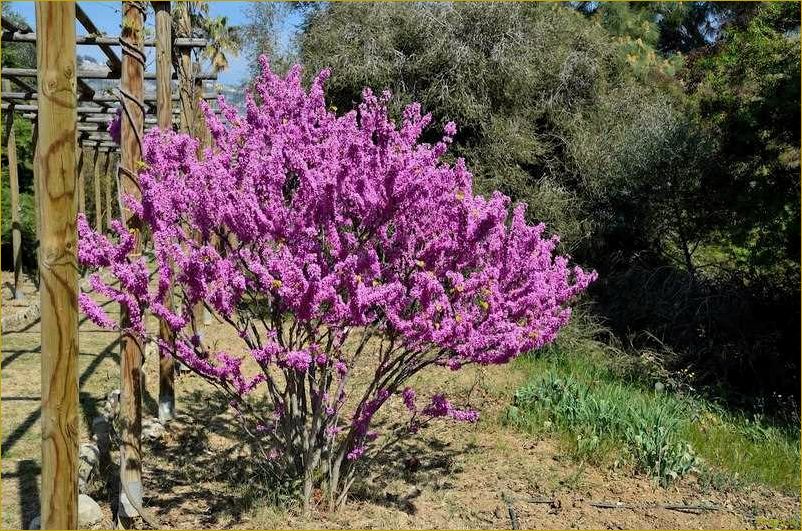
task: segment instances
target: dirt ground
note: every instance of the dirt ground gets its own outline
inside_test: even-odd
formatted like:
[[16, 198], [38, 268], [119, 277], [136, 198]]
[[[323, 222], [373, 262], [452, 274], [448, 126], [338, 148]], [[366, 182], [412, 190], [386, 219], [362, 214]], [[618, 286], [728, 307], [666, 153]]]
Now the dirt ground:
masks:
[[[379, 528], [510, 529], [513, 517], [522, 529], [735, 529], [785, 527], [799, 521], [799, 498], [758, 486], [712, 486], [693, 476], [662, 489], [649, 478], [633, 474], [627, 467], [580, 465], [567, 457], [556, 440], [525, 435], [502, 425], [498, 420], [524, 375], [508, 366], [490, 369], [437, 373], [439, 387], [455, 395], [470, 396], [472, 404], [481, 404], [482, 418], [474, 425], [439, 423], [424, 430], [389, 459], [378, 463], [371, 478], [355, 486], [347, 507], [336, 513], [314, 512], [311, 519], [303, 519], [293, 509], [278, 509], [258, 493], [247, 446], [239, 442], [225, 401], [214, 394], [208, 385], [191, 375], [176, 380], [178, 418], [169, 424], [165, 437], [144, 444], [145, 505], [158, 516], [163, 529]], [[23, 529], [38, 512], [40, 447], [39, 416], [39, 325], [37, 321], [15, 330], [2, 330], [2, 529]], [[79, 382], [82, 410], [82, 440], [88, 440], [90, 424], [108, 392], [119, 386], [117, 336], [81, 321]], [[155, 416], [158, 392], [157, 359], [146, 360], [145, 418]], [[111, 528], [113, 498], [102, 483], [96, 481], [90, 494], [100, 503], [105, 515], [98, 528]], [[229, 345], [231, 338], [224, 326], [215, 322], [206, 328], [206, 341]], [[12, 311], [9, 289], [2, 288], [3, 317]], [[662, 505], [708, 506], [716, 510], [679, 511]], [[432, 382], [424, 378], [417, 385], [432, 388]], [[36, 297], [31, 287], [25, 296]], [[592, 505], [601, 503], [614, 508], [604, 508]], [[10, 278], [3, 272], [3, 286]]]

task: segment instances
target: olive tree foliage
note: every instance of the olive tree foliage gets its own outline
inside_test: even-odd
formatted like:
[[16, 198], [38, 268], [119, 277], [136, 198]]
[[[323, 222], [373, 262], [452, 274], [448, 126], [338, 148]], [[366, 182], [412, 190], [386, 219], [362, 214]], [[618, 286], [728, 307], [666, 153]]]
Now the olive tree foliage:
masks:
[[573, 112], [593, 102], [609, 83], [616, 83], [625, 65], [612, 53], [602, 32], [573, 11], [556, 6], [443, 4], [376, 4], [358, 5], [335, 4], [311, 14], [299, 41], [301, 57], [312, 69], [330, 64], [334, 71], [328, 92], [336, 105], [350, 107], [364, 84], [392, 90], [403, 102], [417, 100], [439, 120], [455, 120], [462, 125], [454, 144], [457, 155], [472, 157], [479, 191], [499, 190], [534, 206], [531, 216], [543, 220], [563, 236], [563, 242], [577, 242], [587, 235], [587, 221], [582, 214], [581, 199], [566, 180], [566, 162], [562, 153], [567, 140], [559, 125], [567, 111]]
[[[643, 208], [644, 194], [658, 195], [673, 180], [671, 193], [659, 196], [662, 202], [678, 196], [673, 190], [694, 188], [691, 166], [698, 161], [680, 150], [687, 146], [695, 152], [705, 143], [672, 145], [681, 130], [694, 127], [687, 120], [681, 124], [682, 111], [673, 97], [642, 81], [642, 61], [636, 65], [627, 59], [631, 42], [614, 38], [604, 27], [568, 6], [551, 4], [412, 4], [332, 4], [309, 13], [299, 40], [300, 57], [312, 70], [330, 65], [334, 70], [328, 92], [335, 105], [351, 108], [363, 85], [391, 89], [402, 102], [417, 100], [438, 119], [456, 121], [463, 125], [455, 140], [455, 153], [473, 159], [478, 189], [485, 192], [495, 188], [532, 205], [530, 215], [561, 234], [564, 247], [579, 254], [599, 245], [598, 237], [626, 223], [630, 242], [650, 241], [659, 234], [659, 221], [665, 219], [664, 211]], [[675, 154], [670, 164], [654, 165], [659, 156], [673, 150]], [[627, 219], [614, 220], [616, 209], [629, 212]]]

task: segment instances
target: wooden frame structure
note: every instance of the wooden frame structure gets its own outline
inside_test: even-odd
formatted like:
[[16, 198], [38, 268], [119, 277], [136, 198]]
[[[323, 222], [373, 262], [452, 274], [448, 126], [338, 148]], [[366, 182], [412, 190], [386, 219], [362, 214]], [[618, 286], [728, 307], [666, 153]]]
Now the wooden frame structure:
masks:
[[[42, 359], [42, 426], [43, 432], [41, 518], [42, 529], [76, 529], [78, 521], [78, 393], [76, 372], [78, 348], [78, 292], [76, 214], [85, 209], [85, 186], [78, 165], [92, 164], [95, 228], [103, 230], [100, 177], [108, 173], [109, 159], [119, 151], [118, 190], [136, 194], [139, 188], [135, 167], [141, 156], [141, 140], [146, 126], [178, 127], [188, 132], [186, 125], [201, 115], [195, 108], [197, 97], [213, 101], [218, 95], [203, 93], [202, 80], [215, 80], [217, 75], [191, 67], [191, 50], [208, 46], [208, 41], [185, 34], [171, 35], [172, 20], [169, 2], [152, 2], [157, 20], [156, 39], [144, 40], [145, 2], [124, 0], [122, 32], [119, 37], [104, 36], [76, 2], [36, 2], [36, 31], [2, 17], [1, 41], [36, 44], [37, 69], [2, 68], [2, 112], [6, 113], [5, 138], [11, 176], [17, 176], [13, 113], [34, 121], [35, 156], [34, 180], [40, 248], [39, 252]], [[146, 517], [142, 504], [141, 461], [141, 395], [142, 339], [123, 333], [121, 359], [121, 485], [118, 518]], [[160, 363], [160, 417], [166, 420], [174, 416], [173, 363]], [[107, 59], [106, 69], [80, 70], [76, 64], [76, 47], [80, 45], [98, 46]], [[13, 236], [19, 236], [19, 186], [16, 178], [11, 178]], [[121, 112], [122, 140], [118, 146], [104, 128]], [[120, 81], [115, 94], [97, 93], [90, 80]], [[145, 47], [157, 47], [157, 72], [145, 72]], [[18, 292], [21, 244], [14, 238], [15, 296]], [[138, 234], [140, 220], [124, 208], [121, 214], [129, 229]], [[111, 218], [111, 186], [106, 180], [106, 229]], [[157, 80], [157, 94], [144, 94], [145, 80]], [[181, 96], [172, 96], [172, 80], [177, 78]], [[76, 36], [74, 19], [88, 32]], [[177, 51], [175, 73], [171, 72], [174, 47]], [[85, 149], [94, 150], [94, 157], [85, 157]], [[117, 55], [114, 46], [121, 46], [122, 58]], [[169, 333], [167, 327], [159, 327], [162, 334]]]

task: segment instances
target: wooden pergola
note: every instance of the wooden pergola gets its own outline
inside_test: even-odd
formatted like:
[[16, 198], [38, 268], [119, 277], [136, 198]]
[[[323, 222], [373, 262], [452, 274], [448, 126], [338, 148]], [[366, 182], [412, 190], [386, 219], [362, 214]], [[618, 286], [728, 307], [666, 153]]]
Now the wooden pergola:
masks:
[[[199, 99], [215, 100], [218, 95], [204, 92], [203, 81], [217, 79], [216, 73], [201, 72], [191, 58], [191, 50], [208, 46], [207, 40], [191, 37], [189, 18], [184, 9], [174, 28], [170, 2], [152, 2], [156, 17], [155, 39], [144, 40], [145, 1], [122, 1], [122, 35], [106, 37], [75, 2], [36, 2], [36, 30], [2, 18], [2, 42], [36, 44], [37, 69], [2, 68], [2, 111], [6, 116], [4, 132], [10, 174], [15, 297], [19, 292], [21, 245], [19, 189], [13, 117], [15, 113], [34, 122], [34, 185], [37, 207], [38, 256], [40, 283], [42, 382], [42, 472], [41, 529], [76, 529], [78, 524], [78, 384], [77, 371], [78, 337], [78, 284], [76, 216], [85, 209], [85, 184], [82, 178], [85, 151], [93, 151], [95, 219], [96, 230], [103, 231], [99, 178], [108, 172], [111, 156], [120, 156], [116, 174], [118, 193], [140, 194], [136, 168], [142, 157], [141, 140], [145, 130], [155, 126], [164, 129], [178, 128], [189, 133], [202, 130], [197, 103]], [[142, 338], [126, 330], [121, 335], [120, 464], [120, 502], [117, 516], [123, 524], [137, 515], [149, 520], [142, 506], [141, 455], [141, 373], [143, 354]], [[169, 419], [174, 413], [173, 360], [160, 360], [160, 418]], [[77, 69], [76, 46], [97, 46], [107, 58], [105, 69]], [[133, 235], [140, 236], [141, 220], [123, 205], [120, 215]], [[105, 129], [119, 112], [121, 116], [121, 138], [118, 146]], [[145, 47], [156, 48], [156, 71], [145, 72]], [[117, 82], [113, 90], [101, 91], [91, 85], [101, 79]], [[106, 229], [111, 218], [111, 187], [107, 178], [106, 203]], [[156, 93], [144, 94], [145, 80], [156, 80]], [[130, 321], [124, 307], [120, 312], [123, 330]], [[76, 35], [75, 20], [85, 29], [87, 35]], [[132, 256], [141, 253], [142, 242], [138, 239]], [[169, 340], [169, 328], [161, 326], [162, 338]]]

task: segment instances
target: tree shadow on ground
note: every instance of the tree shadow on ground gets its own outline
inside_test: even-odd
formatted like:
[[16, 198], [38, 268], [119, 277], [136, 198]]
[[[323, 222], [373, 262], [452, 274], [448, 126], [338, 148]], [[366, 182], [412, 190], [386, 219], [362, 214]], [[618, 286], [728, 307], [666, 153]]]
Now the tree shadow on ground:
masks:
[[[369, 465], [369, 471], [363, 471], [364, 480], [355, 482], [349, 495], [349, 500], [368, 502], [414, 515], [417, 511], [415, 500], [422, 492], [424, 487], [436, 490], [453, 488], [453, 478], [464, 471], [458, 460], [458, 456], [477, 449], [476, 445], [471, 443], [457, 447], [450, 442], [444, 441], [435, 434], [425, 436], [417, 434], [401, 440], [386, 451], [378, 455]], [[383, 432], [389, 428], [379, 423], [376, 429]]]
[[[256, 452], [250, 442], [243, 440], [243, 435], [231, 413], [226, 398], [217, 393], [195, 391], [181, 402], [182, 411], [167, 426], [167, 434], [161, 439], [146, 443], [145, 456], [155, 456], [155, 462], [147, 463], [151, 473], [144, 475], [145, 493], [160, 493], [146, 501], [147, 506], [162, 520], [162, 524], [182, 527], [188, 524], [209, 526], [234, 524], [242, 521], [242, 515], [260, 499], [259, 490], [269, 490], [269, 484], [251, 456]], [[178, 514], [183, 521], [173, 521]]]
[[[211, 527], [240, 525], [248, 511], [258, 505], [293, 506], [296, 501], [286, 486], [280, 484], [259, 467], [259, 461], [251, 456], [258, 454], [253, 444], [246, 439], [231, 411], [226, 398], [218, 393], [197, 391], [182, 400], [182, 411], [168, 426], [168, 434], [162, 439], [147, 443], [145, 453], [146, 457], [145, 493], [159, 493], [146, 501], [148, 507], [162, 520], [162, 524], [179, 527], [190, 525]], [[471, 450], [470, 445], [453, 445], [435, 436], [424, 437], [417, 435], [398, 444], [370, 464], [371, 478], [355, 482], [349, 499], [368, 502], [413, 514], [417, 512], [415, 501], [424, 487], [447, 489], [453, 486], [451, 479], [462, 471], [456, 456]]]
[[18, 485], [17, 491], [20, 517], [20, 524], [23, 529], [28, 529], [33, 518], [39, 515], [40, 509], [39, 477], [41, 473], [41, 469], [39, 465], [36, 461], [29, 459], [25, 459], [17, 462], [17, 468], [15, 472], [3, 474], [4, 478], [16, 478]]

